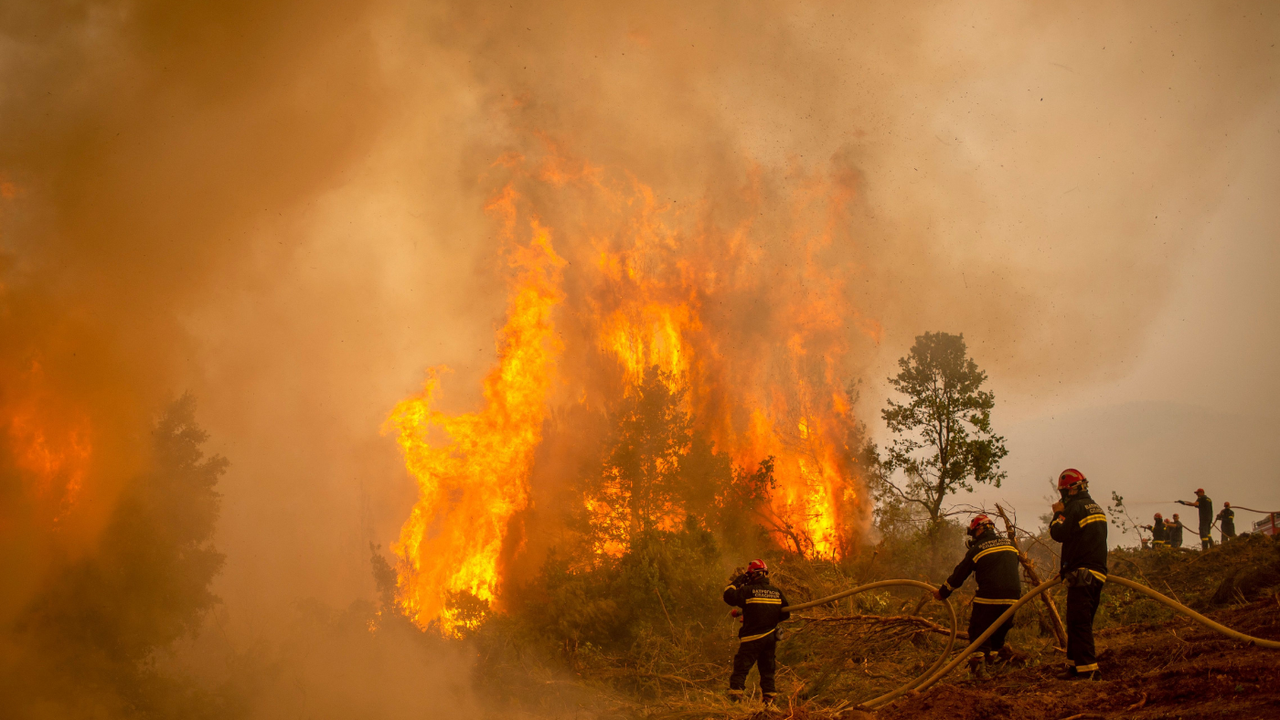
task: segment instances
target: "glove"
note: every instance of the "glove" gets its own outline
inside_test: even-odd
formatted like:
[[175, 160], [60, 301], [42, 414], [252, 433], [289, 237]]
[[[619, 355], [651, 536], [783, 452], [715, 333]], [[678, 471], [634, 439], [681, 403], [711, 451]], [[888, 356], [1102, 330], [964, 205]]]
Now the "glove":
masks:
[[737, 608], [732, 608], [729, 613], [733, 618], [740, 618], [742, 613], [741, 609]]
[[952, 591], [943, 586], [939, 586], [939, 588], [933, 592], [936, 599], [940, 600], [944, 600], [949, 597]]
[[745, 570], [742, 566], [735, 568], [729, 579], [729, 583], [736, 586], [741, 584], [741, 583], [745, 578]]

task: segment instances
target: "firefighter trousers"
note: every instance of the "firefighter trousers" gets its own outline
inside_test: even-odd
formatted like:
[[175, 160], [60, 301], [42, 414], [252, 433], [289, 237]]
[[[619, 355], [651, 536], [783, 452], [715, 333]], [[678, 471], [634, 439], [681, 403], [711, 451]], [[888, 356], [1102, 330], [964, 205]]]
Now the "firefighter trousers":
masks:
[[762, 638], [756, 640], [741, 642], [733, 661], [733, 672], [730, 678], [730, 690], [740, 690], [745, 688], [747, 676], [753, 665], [757, 665], [760, 677], [759, 683], [762, 695], [772, 695], [776, 693], [775, 679], [776, 663], [775, 656], [777, 641], [775, 631]]
[[1206, 550], [1214, 546], [1214, 541], [1211, 536], [1212, 530], [1212, 526], [1202, 524], [1200, 528], [1200, 536], [1202, 544], [1202, 549]]
[[1103, 584], [1099, 581], [1088, 585], [1070, 586], [1067, 590], [1066, 628], [1067, 634], [1067, 664], [1074, 666], [1077, 672], [1087, 672], [1097, 669], [1096, 656], [1093, 634], [1093, 621], [1100, 602], [1100, 597]]
[[[972, 607], [968, 628], [968, 638], [974, 639], [987, 630], [996, 619], [1013, 604], [1012, 600], [1007, 604], [986, 604], [975, 602]], [[1012, 627], [1013, 622], [1011, 617], [988, 638], [980, 649], [985, 653], [989, 653], [997, 651], [1004, 646], [1006, 635]]]

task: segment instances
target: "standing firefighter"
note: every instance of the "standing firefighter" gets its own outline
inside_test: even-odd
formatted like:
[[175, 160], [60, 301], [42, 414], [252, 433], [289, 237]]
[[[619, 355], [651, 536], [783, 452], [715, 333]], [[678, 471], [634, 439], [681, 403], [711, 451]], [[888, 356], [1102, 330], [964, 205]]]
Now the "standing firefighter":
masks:
[[1167, 520], [1165, 524], [1168, 541], [1170, 546], [1176, 548], [1181, 548], [1183, 543], [1183, 531], [1185, 527], [1180, 521], [1178, 513], [1174, 513], [1171, 520]]
[[1050, 524], [1051, 537], [1062, 544], [1060, 570], [1060, 576], [1067, 585], [1067, 660], [1069, 667], [1063, 679], [1101, 680], [1096, 658], [1092, 624], [1100, 601], [1101, 590], [1107, 578], [1107, 517], [1103, 509], [1089, 496], [1087, 480], [1079, 470], [1067, 469], [1059, 476], [1058, 487], [1062, 500], [1051, 506], [1054, 514]]
[[1152, 525], [1139, 526], [1148, 529], [1152, 532], [1152, 548], [1168, 547], [1166, 526], [1161, 514], [1157, 512], [1154, 515]]
[[745, 573], [735, 575], [723, 592], [724, 601], [735, 608], [731, 613], [736, 617], [740, 615], [743, 624], [739, 631], [740, 646], [734, 658], [729, 693], [731, 699], [741, 700], [747, 676], [753, 665], [758, 666], [762, 699], [766, 705], [772, 703], [776, 690], [775, 684], [777, 624], [790, 618], [790, 613], [782, 609], [789, 604], [783, 593], [769, 583], [767, 566], [763, 560], [757, 559], [750, 562]]
[[[984, 513], [974, 518], [969, 527], [968, 550], [952, 574], [934, 593], [939, 600], [944, 599], [963, 584], [971, 573], [975, 576], [978, 587], [973, 603], [968, 628], [968, 637], [974, 639], [987, 630], [998, 617], [1021, 596], [1018, 553], [1011, 540], [998, 534], [992, 521]], [[969, 659], [970, 671], [977, 675], [982, 674], [985, 665], [991, 661], [991, 653], [998, 653], [1000, 658], [1007, 662], [1014, 656], [1013, 649], [1005, 645], [1005, 636], [1012, 626], [1011, 618], [1001, 625]]]
[[1199, 514], [1199, 534], [1203, 550], [1209, 549], [1213, 544], [1211, 533], [1214, 518], [1213, 503], [1205, 494], [1203, 489], [1195, 489], [1196, 501], [1192, 502], [1178, 500], [1177, 502], [1184, 505], [1198, 508]]
[[1228, 540], [1236, 537], [1236, 533], [1234, 525], [1234, 512], [1229, 502], [1224, 502], [1223, 509], [1217, 514], [1217, 520], [1219, 521], [1221, 533], [1221, 541], [1224, 545]]

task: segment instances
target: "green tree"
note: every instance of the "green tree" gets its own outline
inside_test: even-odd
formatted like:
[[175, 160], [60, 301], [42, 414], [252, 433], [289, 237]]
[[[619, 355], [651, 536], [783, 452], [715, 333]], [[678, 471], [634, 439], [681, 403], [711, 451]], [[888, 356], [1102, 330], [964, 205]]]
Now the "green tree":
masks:
[[188, 394], [169, 405], [152, 431], [153, 469], [134, 479], [121, 494], [94, 554], [65, 564], [27, 610], [15, 629], [29, 660], [4, 696], [17, 704], [63, 705], [70, 716], [218, 717], [235, 713], [223, 698], [204, 693], [190, 681], [167, 676], [156, 667], [156, 653], [198, 629], [205, 614], [219, 600], [209, 589], [225, 558], [211, 543], [220, 505], [216, 484], [229, 463], [222, 456], [206, 457], [201, 449], [208, 436], [195, 422], [195, 399]]
[[[895, 437], [884, 461], [885, 488], [907, 503], [918, 505], [927, 512], [931, 525], [937, 526], [947, 514], [943, 505], [947, 497], [963, 489], [972, 492], [975, 482], [999, 487], [1006, 474], [999, 469], [999, 463], [1007, 454], [1003, 438], [992, 431], [990, 417], [995, 398], [991, 392], [980, 390], [987, 376], [968, 355], [963, 336], [939, 332], [918, 336], [908, 355], [899, 360], [899, 373], [888, 380], [895, 390], [905, 396], [905, 403], [890, 398], [882, 417]], [[900, 469], [907, 479], [901, 486], [892, 477]]]

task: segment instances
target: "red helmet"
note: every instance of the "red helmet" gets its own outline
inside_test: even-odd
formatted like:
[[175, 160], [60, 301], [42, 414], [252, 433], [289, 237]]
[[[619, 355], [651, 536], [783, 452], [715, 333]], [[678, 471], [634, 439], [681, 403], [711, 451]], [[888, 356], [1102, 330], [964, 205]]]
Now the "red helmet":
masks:
[[1223, 505], [1228, 508], [1231, 506], [1229, 502], [1224, 502]]
[[1200, 495], [1204, 494], [1204, 492], [1203, 488], [1199, 488], [1194, 491], [1196, 495]]
[[1061, 490], [1068, 488], [1086, 480], [1085, 476], [1079, 471], [1073, 468], [1070, 468], [1063, 471], [1060, 475], [1058, 481], [1058, 489]]
[[766, 563], [761, 559], [755, 559], [748, 564], [747, 571], [748, 574], [753, 574], [761, 572], [768, 572]]
[[1174, 520], [1178, 520], [1180, 516], [1179, 515], [1178, 513], [1174, 513], [1172, 516], [1172, 517]]
[[1157, 519], [1162, 519], [1162, 514], [1158, 512], [1157, 511], [1154, 515], [1154, 518]]
[[975, 534], [982, 525], [990, 525], [994, 526], [994, 522], [985, 514], [980, 514], [971, 521], [968, 532], [971, 535]]

